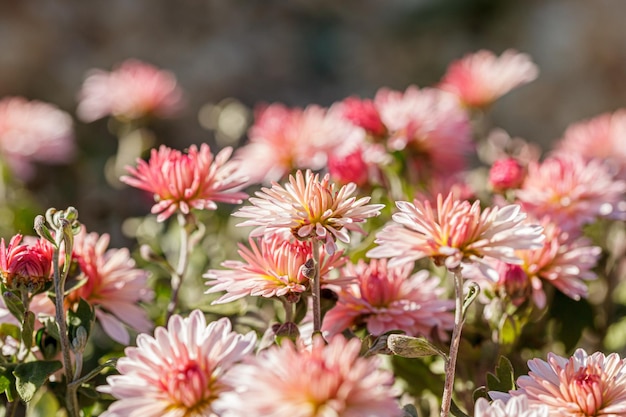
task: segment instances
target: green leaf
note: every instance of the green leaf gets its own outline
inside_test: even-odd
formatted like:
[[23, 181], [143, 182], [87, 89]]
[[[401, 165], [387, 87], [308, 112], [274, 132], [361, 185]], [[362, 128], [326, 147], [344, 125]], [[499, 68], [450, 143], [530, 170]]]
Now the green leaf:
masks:
[[35, 361], [18, 364], [13, 373], [16, 379], [16, 388], [19, 395], [25, 402], [29, 402], [33, 397], [37, 390], [45, 383], [49, 376], [62, 368], [62, 365], [60, 361]]
[[499, 327], [499, 342], [501, 345], [510, 346], [514, 344], [517, 340], [521, 333], [522, 329], [521, 323], [519, 321], [516, 316], [512, 316], [505, 314], [502, 318]]
[[91, 332], [95, 318], [95, 311], [91, 305], [82, 298], [79, 301], [76, 311], [70, 309], [67, 315], [69, 339], [71, 341], [77, 337], [78, 328], [83, 327], [87, 333], [87, 338]]
[[33, 336], [35, 324], [35, 314], [31, 311], [26, 311], [23, 322], [22, 327], [22, 341], [24, 344], [25, 348], [30, 350], [33, 346]]
[[22, 322], [24, 317], [25, 308], [20, 298], [14, 293], [5, 289], [4, 284], [2, 287], [3, 291], [2, 295], [4, 302], [6, 306], [10, 312], [18, 321]]
[[12, 374], [17, 364], [5, 364], [0, 367], [0, 390], [6, 394], [8, 401], [13, 401], [15, 397], [15, 376]]
[[456, 417], [469, 417], [467, 414], [460, 410], [460, 409], [453, 400], [451, 403], [450, 412], [450, 414]]
[[387, 344], [390, 350], [396, 355], [408, 358], [414, 358], [437, 355], [445, 356], [440, 350], [426, 339], [399, 334], [390, 334], [387, 339]]
[[407, 404], [403, 406], [404, 417], [418, 417], [418, 413], [416, 407], [412, 404]]
[[5, 338], [3, 337], [9, 336], [16, 340], [20, 340], [20, 330], [19, 326], [9, 323], [0, 323], [0, 337]]
[[514, 372], [511, 362], [505, 356], [500, 356], [498, 364], [495, 369], [496, 373], [487, 373], [487, 391], [493, 391], [506, 392], [515, 389]]

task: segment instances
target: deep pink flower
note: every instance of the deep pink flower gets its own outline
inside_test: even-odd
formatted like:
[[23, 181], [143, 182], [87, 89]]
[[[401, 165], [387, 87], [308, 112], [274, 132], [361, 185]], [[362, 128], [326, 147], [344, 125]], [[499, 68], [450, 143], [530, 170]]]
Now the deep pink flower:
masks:
[[27, 179], [33, 174], [32, 162], [49, 163], [66, 163], [72, 160], [75, 155], [75, 147], [72, 118], [65, 112], [53, 105], [35, 100], [29, 101], [21, 97], [6, 97], [0, 101], [0, 153], [5, 161], [20, 178]]
[[[204, 276], [210, 279], [207, 284], [212, 287], [205, 293], [227, 292], [223, 296], [213, 302], [214, 304], [230, 302], [248, 295], [267, 297], [277, 297], [284, 296], [288, 299], [296, 298], [309, 288], [309, 279], [303, 272], [303, 266], [312, 256], [312, 243], [294, 240], [288, 240], [279, 235], [274, 235], [256, 240], [250, 238], [250, 249], [240, 244], [238, 253], [246, 262], [236, 261], [226, 261], [220, 264], [228, 270], [210, 270]], [[346, 262], [342, 251], [337, 251], [333, 255], [321, 254], [320, 261], [320, 273], [323, 285], [326, 275], [332, 270]]]
[[138, 164], [136, 168], [126, 167], [130, 175], [121, 177], [121, 181], [127, 184], [154, 194], [156, 203], [150, 211], [154, 214], [158, 214], [157, 221], [164, 221], [177, 211], [187, 215], [192, 209], [199, 209], [216, 210], [216, 202], [240, 204], [247, 195], [239, 190], [245, 185], [247, 178], [240, 173], [240, 167], [237, 162], [228, 160], [232, 152], [232, 148], [225, 148], [214, 157], [208, 145], [203, 143], [198, 151], [197, 146], [192, 145], [186, 154], [162, 145], [158, 150], [152, 149], [150, 158], [148, 162], [138, 159]]
[[359, 186], [367, 184], [369, 177], [369, 167], [364, 158], [363, 151], [361, 148], [357, 148], [345, 155], [331, 154], [328, 159], [328, 170], [332, 179], [344, 184], [352, 182]]
[[134, 120], [149, 116], [164, 118], [172, 116], [182, 108], [182, 93], [173, 74], [135, 59], [130, 59], [123, 62], [111, 72], [95, 69], [88, 72], [79, 95], [79, 102], [77, 110], [78, 117], [85, 122], [91, 122], [106, 116], [111, 116], [125, 120]]
[[548, 158], [542, 162], [531, 162], [528, 167], [528, 173], [521, 189], [517, 190], [516, 195], [524, 209], [531, 214], [538, 218], [549, 216], [565, 231], [571, 233], [581, 229], [583, 225], [594, 222], [597, 218], [626, 219], [626, 201], [624, 197], [626, 190], [626, 182], [614, 178], [607, 170], [602, 161], [596, 160], [585, 161], [582, 157], [575, 155], [559, 155]]
[[390, 133], [388, 147], [393, 151], [401, 150], [405, 153], [413, 169], [424, 171], [425, 176], [435, 173], [441, 175], [449, 175], [464, 169], [467, 164], [467, 156], [474, 147], [471, 135], [471, 127], [468, 115], [454, 95], [438, 89], [430, 88], [419, 89], [411, 85], [404, 93], [385, 89], [379, 90], [375, 98], [375, 103], [380, 112], [383, 121]]
[[570, 416], [575, 417], [618, 417], [626, 415], [626, 363], [616, 352], [606, 356], [599, 351], [589, 355], [583, 349], [578, 349], [571, 358], [564, 358], [553, 353], [548, 353], [547, 362], [536, 358], [527, 362], [530, 370], [528, 375], [520, 376], [517, 380], [518, 389], [510, 392], [512, 396], [527, 395], [530, 405], [546, 405], [549, 409], [549, 416], [554, 417]]
[[153, 337], [146, 334], [139, 334], [136, 347], [125, 348], [125, 357], [118, 359], [117, 368], [121, 374], [107, 377], [107, 385], [98, 387], [99, 391], [111, 394], [118, 399], [100, 416], [109, 417], [216, 417], [224, 415], [225, 408], [220, 405], [221, 395], [236, 388], [226, 377], [231, 367], [252, 351], [256, 338], [253, 331], [244, 336], [232, 331], [228, 318], [222, 318], [207, 325], [203, 313], [195, 309], [186, 319], [176, 315], [171, 317], [166, 328], [158, 327]]
[[450, 193], [445, 200], [439, 195], [435, 207], [429, 201], [421, 202], [416, 200], [412, 203], [401, 201], [395, 203], [399, 211], [392, 216], [393, 222], [384, 227], [376, 236], [376, 242], [379, 246], [369, 251], [367, 256], [374, 258], [391, 258], [388, 266], [393, 267], [428, 257], [432, 258], [437, 265], [444, 265], [450, 269], [458, 268], [462, 263], [476, 263], [489, 276], [497, 280], [497, 274], [484, 258], [494, 258], [513, 263], [522, 262], [515, 254], [516, 249], [539, 248], [543, 239], [541, 226], [524, 224], [525, 215], [517, 204], [503, 207], [491, 207], [481, 210], [479, 200], [472, 204], [465, 200], [458, 200]]
[[228, 417], [325, 417], [330, 416], [353, 417], [399, 417], [402, 413], [394, 398], [396, 394], [392, 388], [393, 376], [391, 372], [379, 369], [380, 361], [378, 357], [365, 358], [360, 356], [361, 341], [356, 338], [349, 341], [337, 334], [327, 345], [321, 337], [315, 337], [311, 346], [297, 348], [289, 341], [283, 342], [281, 346], [274, 346], [254, 357], [247, 357], [243, 363], [234, 367], [228, 378], [237, 385], [236, 392], [224, 396], [224, 404], [229, 410]]
[[2, 281], [9, 290], [14, 290], [22, 288], [27, 290], [32, 293], [36, 292], [44, 287], [47, 283], [52, 281], [52, 269], [53, 247], [48, 241], [42, 238], [35, 240], [33, 244], [28, 244], [22, 243], [22, 234], [15, 234], [11, 239], [7, 247], [3, 238], [0, 242], [0, 272], [2, 276]]
[[336, 249], [335, 240], [350, 243], [349, 231], [364, 232], [358, 224], [370, 217], [377, 216], [384, 205], [380, 204], [368, 204], [370, 197], [357, 198], [353, 196], [357, 187], [353, 182], [343, 186], [337, 191], [334, 184], [330, 183], [328, 174], [320, 179], [319, 175], [308, 171], [304, 174], [298, 170], [295, 175], [289, 177], [289, 181], [284, 187], [274, 182], [271, 188], [264, 188], [248, 201], [253, 205], [243, 207], [232, 215], [249, 219], [237, 226], [258, 226], [250, 235], [257, 236], [279, 232], [290, 232], [297, 238], [303, 240], [316, 239], [325, 243], [326, 251], [331, 255]]
[[491, 104], [496, 100], [518, 86], [528, 83], [536, 79], [538, 75], [538, 69], [527, 54], [519, 53], [513, 50], [507, 50], [498, 57], [492, 52], [485, 50], [481, 50], [451, 63], [439, 86], [440, 88], [456, 94], [467, 107], [483, 108]]
[[495, 192], [502, 192], [511, 189], [518, 188], [524, 182], [525, 171], [524, 167], [514, 158], [509, 157], [504, 159], [497, 160], [491, 167], [489, 173], [489, 183]]
[[378, 109], [373, 101], [368, 99], [362, 99], [355, 97], [348, 97], [338, 104], [341, 108], [342, 113], [345, 118], [363, 129], [368, 133], [375, 137], [382, 137], [388, 132], [382, 120]]
[[441, 337], [445, 337], [443, 332], [453, 326], [453, 317], [450, 311], [454, 305], [453, 301], [440, 299], [445, 291], [439, 284], [439, 280], [423, 270], [411, 275], [413, 264], [408, 264], [388, 269], [386, 260], [371, 260], [368, 265], [361, 259], [356, 265], [351, 264], [342, 269], [341, 275], [345, 277], [354, 277], [356, 282], [339, 289], [337, 305], [327, 312], [321, 329], [331, 335], [339, 333], [346, 329], [356, 325], [364, 324], [370, 334], [377, 336], [391, 330], [401, 330], [412, 336], [430, 336], [432, 331], [438, 331]]
[[477, 400], [475, 404], [475, 410], [474, 417], [549, 417], [549, 409], [544, 405], [539, 406], [535, 405], [530, 405], [528, 399], [525, 395], [520, 395], [509, 399], [506, 403], [502, 400], [498, 399], [489, 404], [489, 401], [482, 397]]

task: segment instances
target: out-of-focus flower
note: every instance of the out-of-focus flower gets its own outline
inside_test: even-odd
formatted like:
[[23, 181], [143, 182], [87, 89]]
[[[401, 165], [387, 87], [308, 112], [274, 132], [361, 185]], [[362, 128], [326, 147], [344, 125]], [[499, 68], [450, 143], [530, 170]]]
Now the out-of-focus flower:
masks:
[[520, 137], [511, 137], [504, 129], [496, 128], [490, 131], [485, 140], [480, 142], [477, 151], [480, 159], [486, 163], [491, 165], [502, 159], [513, 158], [523, 166], [527, 166], [530, 162], [539, 160], [542, 153], [541, 148], [535, 143], [531, 143]]
[[530, 405], [547, 405], [551, 417], [573, 416], [580, 417], [594, 416], [615, 417], [626, 415], [626, 363], [616, 352], [606, 356], [599, 351], [589, 355], [582, 349], [577, 349], [573, 356], [569, 358], [564, 358], [553, 353], [548, 353], [547, 362], [537, 358], [528, 361], [529, 374], [521, 376], [517, 379], [518, 389], [510, 392], [512, 396], [526, 395]]
[[97, 387], [99, 391], [111, 394], [118, 399], [101, 415], [105, 417], [126, 417], [131, 416], [154, 417], [215, 417], [223, 415], [225, 408], [219, 405], [222, 394], [235, 388], [226, 378], [230, 368], [253, 350], [256, 339], [255, 334], [251, 332], [244, 336], [231, 331], [231, 325], [227, 318], [222, 318], [207, 325], [203, 313], [195, 309], [186, 319], [174, 314], [170, 319], [167, 328], [160, 327], [156, 329], [154, 337], [141, 333], [137, 339], [137, 347], [129, 347], [125, 349], [125, 357], [120, 358], [116, 365], [120, 375], [108, 376], [106, 385]]
[[53, 247], [48, 241], [42, 238], [35, 240], [33, 244], [28, 244], [22, 243], [22, 234], [17, 234], [11, 238], [7, 247], [3, 238], [0, 242], [0, 272], [2, 276], [2, 281], [9, 290], [15, 290], [24, 289], [31, 293], [34, 293], [43, 288], [46, 284], [52, 280], [52, 267]]
[[439, 284], [439, 280], [423, 270], [411, 275], [413, 264], [407, 264], [388, 269], [386, 260], [374, 260], [367, 264], [361, 259], [356, 265], [351, 264], [342, 269], [342, 276], [355, 278], [356, 282], [339, 289], [337, 304], [325, 314], [322, 330], [332, 335], [339, 333], [355, 325], [365, 324], [369, 333], [376, 336], [391, 330], [402, 330], [412, 336], [430, 336], [433, 330], [438, 331], [441, 337], [445, 337], [443, 332], [453, 327], [453, 317], [450, 311], [454, 306], [454, 302], [450, 300], [442, 300], [441, 295], [446, 291]]
[[0, 101], [0, 152], [5, 163], [9, 164], [15, 174], [22, 179], [27, 179], [33, 174], [32, 162], [37, 162], [49, 164], [60, 164], [70, 162], [75, 155], [75, 146], [72, 120], [70, 115], [53, 105], [35, 100], [29, 101], [22, 97], [6, 97]]
[[253, 205], [243, 207], [232, 215], [249, 219], [237, 225], [240, 226], [258, 226], [252, 231], [251, 236], [258, 236], [281, 232], [290, 232], [299, 240], [317, 239], [325, 243], [326, 251], [331, 255], [337, 249], [335, 239], [349, 244], [350, 238], [348, 231], [365, 232], [358, 224], [373, 216], [377, 216], [385, 205], [379, 204], [368, 204], [370, 197], [357, 198], [353, 196], [357, 187], [353, 182], [343, 186], [337, 191], [334, 184], [330, 183], [328, 173], [320, 180], [319, 174], [315, 174], [308, 170], [304, 175], [301, 170], [289, 177], [289, 181], [284, 187], [274, 182], [271, 188], [264, 188], [248, 201]]
[[601, 217], [613, 219], [626, 219], [626, 201], [623, 196], [626, 191], [626, 182], [614, 178], [607, 170], [602, 161], [594, 160], [585, 161], [582, 157], [575, 155], [559, 155], [548, 158], [542, 162], [531, 162], [528, 167], [528, 173], [521, 189], [517, 190], [516, 195], [524, 209], [529, 213], [538, 218], [549, 216], [565, 231], [571, 234], [581, 229], [583, 225], [590, 223]]
[[291, 109], [281, 104], [273, 104], [257, 110], [254, 124], [249, 130], [249, 143], [238, 149], [235, 158], [240, 160], [251, 183], [264, 183], [280, 180], [295, 169], [307, 169], [318, 170], [326, 166], [328, 153], [347, 142], [358, 140], [363, 136], [361, 130], [346, 120], [337, 112], [330, 112], [321, 107], [312, 105], [304, 109], [296, 108]]
[[[153, 325], [146, 313], [137, 303], [152, 301], [153, 295], [147, 284], [147, 272], [136, 267], [135, 261], [131, 257], [128, 249], [108, 249], [110, 238], [108, 234], [87, 233], [83, 226], [80, 233], [74, 237], [73, 260], [78, 264], [81, 274], [79, 278], [86, 280], [84, 284], [69, 293], [64, 300], [66, 309], [74, 309], [81, 297], [95, 308], [96, 317], [105, 332], [114, 340], [123, 344], [129, 344], [130, 336], [124, 324], [140, 332], [149, 331]], [[54, 305], [44, 293], [35, 297], [31, 305], [34, 312], [54, 315]]]
[[374, 258], [391, 258], [388, 266], [393, 267], [428, 257], [432, 258], [436, 265], [444, 265], [449, 269], [457, 268], [463, 263], [476, 263], [487, 275], [497, 281], [498, 276], [486, 259], [493, 258], [517, 264], [522, 262], [515, 254], [515, 249], [539, 248], [543, 239], [541, 226], [523, 223], [526, 216], [517, 204], [503, 207], [490, 207], [481, 211], [479, 200], [472, 204], [465, 200], [458, 200], [450, 193], [444, 200], [442, 195], [438, 196], [435, 208], [429, 201], [421, 202], [416, 200], [412, 203], [401, 201], [395, 203], [400, 212], [392, 215], [393, 222], [384, 227], [376, 236], [377, 247], [369, 251], [367, 256]]
[[391, 162], [391, 158], [382, 144], [365, 142], [348, 144], [339, 149], [333, 150], [328, 156], [328, 171], [332, 180], [339, 182], [341, 184], [355, 183], [358, 187], [364, 187], [368, 185], [379, 184], [383, 183], [383, 174], [380, 167], [385, 165]]
[[[238, 253], [246, 262], [236, 261], [226, 261], [220, 264], [228, 270], [211, 270], [203, 276], [210, 279], [207, 284], [212, 287], [206, 293], [227, 292], [223, 296], [213, 302], [214, 304], [230, 302], [248, 295], [267, 297], [277, 297], [284, 296], [289, 300], [297, 297], [309, 288], [309, 279], [303, 271], [303, 265], [313, 257], [311, 242], [306, 242], [294, 240], [290, 241], [279, 235], [272, 235], [258, 240], [250, 239], [250, 249], [240, 244]], [[325, 277], [330, 271], [344, 263], [343, 251], [338, 251], [331, 255], [321, 254], [320, 261], [320, 274], [323, 285]]]
[[450, 175], [464, 169], [467, 164], [467, 156], [474, 147], [471, 135], [471, 127], [468, 114], [461, 106], [457, 98], [452, 94], [438, 89], [430, 88], [419, 89], [411, 85], [404, 93], [385, 89], [379, 90], [375, 98], [375, 103], [379, 110], [383, 121], [390, 133], [388, 147], [392, 150], [404, 150], [411, 162], [413, 168], [428, 174]]
[[495, 162], [491, 167], [489, 171], [489, 183], [493, 190], [497, 192], [501, 192], [512, 189], [518, 188], [524, 182], [525, 171], [524, 167], [514, 158], [508, 157], [510, 158], [501, 159]]
[[358, 355], [362, 344], [359, 339], [346, 340], [342, 335], [336, 335], [326, 344], [321, 337], [315, 337], [311, 346], [297, 348], [289, 341], [261, 352], [258, 356], [246, 358], [243, 363], [233, 368], [228, 378], [236, 386], [236, 392], [224, 395], [224, 403], [228, 408], [230, 417], [325, 417], [330, 416], [353, 417], [397, 417], [402, 414], [394, 398], [396, 393], [392, 390], [393, 376], [389, 371], [379, 369], [380, 362], [378, 357], [363, 358]]
[[95, 69], [88, 72], [79, 95], [79, 103], [77, 109], [77, 114], [80, 119], [86, 122], [91, 122], [106, 116], [111, 116], [128, 121], [136, 120], [149, 116], [164, 118], [172, 116], [183, 107], [183, 95], [173, 74], [168, 71], [161, 70], [151, 65], [135, 59], [127, 59], [111, 72]]
[[486, 107], [516, 87], [526, 84], [536, 79], [538, 75], [538, 69], [528, 55], [512, 50], [506, 50], [498, 57], [492, 51], [481, 50], [451, 63], [439, 86], [442, 89], [456, 94], [467, 107], [482, 108]]
[[368, 99], [360, 99], [356, 97], [348, 97], [341, 102], [334, 105], [340, 107], [343, 117], [350, 121], [357, 126], [361, 127], [369, 134], [376, 138], [382, 137], [387, 133], [387, 129], [382, 120], [378, 109], [373, 101]]
[[245, 184], [248, 179], [241, 174], [239, 164], [234, 161], [229, 161], [232, 151], [230, 147], [224, 149], [214, 156], [207, 144], [201, 144], [199, 151], [196, 145], [192, 145], [186, 154], [162, 145], [158, 150], [152, 149], [150, 158], [148, 162], [138, 159], [138, 164], [136, 168], [126, 167], [130, 175], [121, 177], [121, 181], [131, 186], [150, 192], [154, 194], [156, 203], [150, 211], [154, 214], [158, 214], [157, 221], [162, 222], [178, 211], [184, 214], [188, 214], [192, 208], [202, 210], [213, 210], [217, 208], [216, 202], [222, 202], [234, 204], [240, 204], [248, 195], [239, 191]]
[[616, 174], [621, 179], [626, 179], [626, 149], [622, 140], [626, 135], [626, 109], [622, 109], [612, 113], [607, 113], [573, 124], [567, 128], [562, 139], [555, 145], [558, 153], [573, 153], [587, 159], [599, 159], [609, 166], [609, 171]]
[[490, 403], [486, 398], [480, 398], [476, 401], [474, 417], [549, 417], [549, 409], [544, 405], [539, 406], [535, 405], [530, 405], [528, 399], [525, 395], [521, 395], [509, 399], [506, 403], [501, 400], [496, 400]]

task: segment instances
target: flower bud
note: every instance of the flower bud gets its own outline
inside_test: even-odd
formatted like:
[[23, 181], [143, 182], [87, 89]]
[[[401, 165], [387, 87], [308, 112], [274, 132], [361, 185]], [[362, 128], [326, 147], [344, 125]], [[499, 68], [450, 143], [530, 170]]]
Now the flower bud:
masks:
[[489, 183], [494, 191], [499, 192], [517, 188], [523, 183], [525, 176], [525, 168], [515, 159], [510, 157], [496, 161], [492, 166], [489, 172]]

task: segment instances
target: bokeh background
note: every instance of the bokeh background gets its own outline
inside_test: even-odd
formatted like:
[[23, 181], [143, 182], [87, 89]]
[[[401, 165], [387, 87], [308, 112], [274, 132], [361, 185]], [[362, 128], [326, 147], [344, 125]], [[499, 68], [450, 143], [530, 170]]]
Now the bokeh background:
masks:
[[[53, 103], [74, 115], [77, 95], [87, 70], [98, 67], [107, 70], [131, 56], [174, 72], [186, 94], [187, 107], [177, 119], [162, 121], [153, 126], [157, 142], [181, 149], [193, 143], [209, 142], [217, 147], [243, 142], [253, 107], [262, 102], [282, 102], [290, 106], [328, 105], [349, 95], [372, 97], [381, 86], [404, 90], [409, 85], [428, 86], [438, 81], [451, 61], [483, 47], [499, 53], [510, 47], [530, 54], [541, 70], [538, 80], [500, 99], [491, 113], [492, 123], [513, 134], [548, 147], [570, 123], [626, 106], [626, 2], [619, 0], [341, 0], [191, 0], [174, 2], [167, 0], [115, 0], [82, 2], [67, 0], [16, 1], [4, 0], [0, 2], [0, 96], [18, 95]], [[76, 206], [89, 230], [112, 233], [114, 246], [128, 243], [119, 231], [124, 218], [145, 214], [152, 202], [139, 199], [136, 190], [111, 188], [102, 175], [107, 158], [116, 152], [117, 142], [105, 119], [88, 125], [76, 120], [75, 127], [80, 153], [73, 164], [61, 167], [41, 166], [26, 186], [36, 195], [35, 208]], [[215, 115], [226, 108], [231, 112], [220, 118]]]

